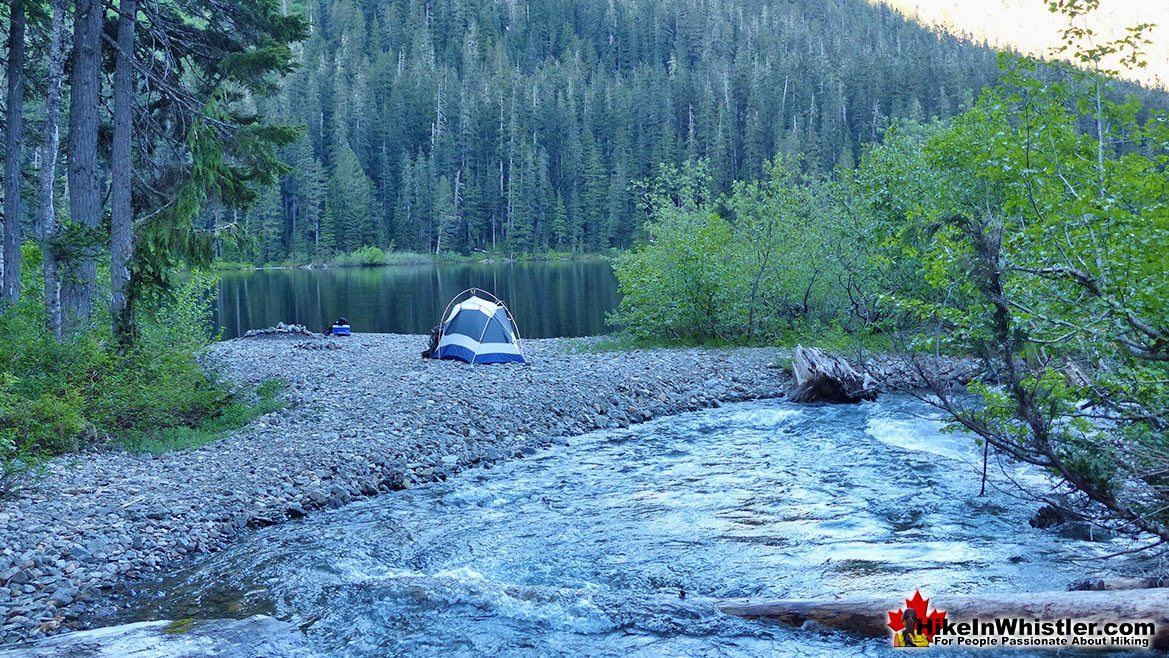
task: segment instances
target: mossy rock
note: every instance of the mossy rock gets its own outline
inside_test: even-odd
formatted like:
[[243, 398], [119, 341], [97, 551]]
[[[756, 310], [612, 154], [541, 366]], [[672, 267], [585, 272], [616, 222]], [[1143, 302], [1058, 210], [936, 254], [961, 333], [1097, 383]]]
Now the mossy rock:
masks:
[[169, 622], [162, 630], [163, 633], [175, 635], [188, 633], [194, 629], [197, 624], [197, 620], [190, 618], [183, 618]]

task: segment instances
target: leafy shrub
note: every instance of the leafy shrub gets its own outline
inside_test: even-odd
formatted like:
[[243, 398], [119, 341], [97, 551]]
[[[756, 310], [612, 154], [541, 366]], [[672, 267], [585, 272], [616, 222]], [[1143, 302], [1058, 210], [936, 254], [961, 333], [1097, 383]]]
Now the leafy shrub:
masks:
[[256, 268], [255, 264], [251, 262], [239, 261], [218, 260], [213, 263], [214, 269], [218, 271], [227, 271], [252, 270]]
[[55, 454], [76, 448], [78, 435], [84, 427], [87, 391], [100, 396], [101, 373], [109, 366], [109, 353], [89, 334], [59, 344], [43, 327], [39, 310], [31, 301], [25, 300], [0, 315], [0, 458], [7, 461], [22, 453], [42, 453]]
[[87, 410], [94, 424], [115, 437], [146, 430], [196, 425], [213, 416], [230, 401], [230, 396], [224, 386], [209, 379], [195, 360], [193, 352], [176, 345], [175, 351], [158, 349], [159, 345], [143, 345], [122, 355], [101, 375], [105, 393], [90, 399]]
[[647, 227], [654, 241], [616, 260], [615, 269], [623, 299], [618, 311], [609, 321], [624, 326], [629, 333], [641, 339], [668, 339], [698, 342], [725, 337], [735, 319], [727, 317], [724, 293], [731, 275], [722, 259], [711, 258], [711, 254], [723, 253], [730, 247], [731, 237], [729, 226], [722, 218], [703, 209], [672, 208], [660, 213], [658, 221]]
[[164, 346], [178, 344], [197, 350], [219, 337], [219, 332], [214, 323], [213, 309], [218, 290], [219, 277], [208, 273], [194, 273], [174, 291], [154, 313], [155, 320], [144, 327], [144, 340], [158, 342]]
[[634, 251], [616, 257], [614, 267], [623, 300], [609, 320], [640, 340], [698, 342], [745, 342], [772, 341], [798, 327], [810, 324], [835, 325], [854, 331], [870, 322], [877, 281], [868, 275], [868, 258], [861, 247], [865, 236], [844, 230], [848, 213], [842, 209], [835, 182], [825, 179], [800, 177], [793, 164], [780, 161], [768, 165], [769, 179], [735, 185], [732, 194], [715, 200], [708, 191], [709, 178], [704, 163], [689, 163], [681, 169], [663, 166], [656, 180], [640, 183], [651, 219], [647, 224], [648, 241]]
[[169, 448], [206, 442], [281, 405], [271, 385], [255, 405], [239, 398], [199, 367], [198, 354], [214, 337], [211, 311], [216, 287], [216, 277], [200, 274], [190, 275], [180, 287], [140, 315], [140, 340], [132, 348], [120, 348], [113, 339], [108, 322], [100, 322], [86, 332], [59, 342], [46, 329], [35, 271], [32, 267], [21, 301], [0, 313], [0, 496], [42, 458], [82, 448], [87, 441], [100, 440], [134, 449], [152, 437], [182, 429], [189, 433], [189, 441], [168, 440]]
[[339, 256], [334, 260], [334, 264], [340, 266], [353, 266], [366, 267], [381, 266], [387, 264], [386, 254], [380, 247], [370, 245], [362, 247], [350, 253]]
[[[999, 454], [1049, 470], [1055, 483], [1028, 491], [1029, 499], [1058, 498], [1096, 522], [1126, 533], [1156, 537], [1158, 547], [1169, 546], [1169, 453], [1165, 439], [1169, 421], [1169, 282], [1164, 265], [1169, 259], [1169, 186], [1163, 173], [1169, 154], [1166, 115], [1114, 98], [1105, 79], [1079, 73], [1063, 78], [1037, 73], [1032, 62], [1011, 64], [999, 86], [986, 90], [972, 107], [928, 136], [919, 149], [912, 141], [890, 150], [929, 184], [902, 195], [907, 202], [892, 242], [921, 273], [917, 286], [892, 286], [886, 300], [918, 345], [977, 354], [995, 369], [995, 386], [974, 386], [978, 404], [935, 386], [934, 398], [956, 425], [972, 432]], [[904, 138], [890, 133], [886, 146]]]
[[261, 416], [284, 407], [284, 402], [278, 398], [285, 387], [285, 382], [273, 379], [265, 381], [258, 386], [253, 400], [248, 400], [239, 395], [233, 397], [220, 407], [217, 414], [204, 420], [196, 426], [180, 426], [140, 429], [122, 437], [121, 443], [132, 450], [157, 454], [178, 449], [194, 448], [221, 438], [228, 431], [243, 426]]

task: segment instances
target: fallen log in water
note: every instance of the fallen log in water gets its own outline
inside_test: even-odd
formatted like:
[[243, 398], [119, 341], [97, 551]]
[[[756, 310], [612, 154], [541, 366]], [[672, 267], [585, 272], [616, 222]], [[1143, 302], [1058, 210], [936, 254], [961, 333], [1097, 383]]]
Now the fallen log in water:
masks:
[[[1013, 618], [1048, 621], [1071, 619], [1078, 621], [1113, 622], [1153, 621], [1157, 627], [1151, 648], [1169, 649], [1169, 588], [1140, 590], [1100, 591], [1055, 591], [1017, 594], [1009, 593], [986, 595], [940, 595], [930, 598], [930, 607], [945, 613], [948, 622]], [[904, 596], [861, 598], [721, 601], [717, 606], [722, 612], [741, 617], [767, 619], [798, 626], [810, 621], [832, 628], [867, 636], [890, 637], [889, 613], [905, 607]]]
[[877, 389], [874, 382], [854, 369], [843, 357], [832, 356], [816, 348], [806, 348], [797, 345], [792, 358], [793, 382], [787, 396], [790, 401], [801, 402], [855, 403], [865, 400], [875, 400], [877, 396]]
[[1068, 591], [1129, 590], [1160, 588], [1169, 587], [1169, 577], [1151, 577], [1149, 578], [1122, 578], [1100, 579], [1087, 579], [1074, 582], [1068, 586]]

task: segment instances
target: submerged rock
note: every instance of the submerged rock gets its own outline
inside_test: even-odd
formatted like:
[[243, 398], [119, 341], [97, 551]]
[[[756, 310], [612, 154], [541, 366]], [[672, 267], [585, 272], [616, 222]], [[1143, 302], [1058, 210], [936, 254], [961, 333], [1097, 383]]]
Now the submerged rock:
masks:
[[275, 656], [292, 658], [313, 656], [302, 635], [291, 625], [263, 614], [240, 620], [229, 619], [162, 621], [143, 622], [68, 633], [0, 651], [0, 658], [186, 658], [194, 656], [206, 657], [257, 658]]

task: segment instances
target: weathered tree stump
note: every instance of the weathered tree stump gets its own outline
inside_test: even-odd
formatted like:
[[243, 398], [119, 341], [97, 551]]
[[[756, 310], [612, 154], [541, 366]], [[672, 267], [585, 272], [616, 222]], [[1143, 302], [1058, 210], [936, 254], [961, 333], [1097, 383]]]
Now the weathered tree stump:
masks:
[[820, 349], [797, 346], [792, 360], [793, 382], [787, 396], [790, 401], [804, 403], [808, 402], [857, 403], [864, 400], [875, 400], [877, 396], [877, 388], [872, 380], [858, 372], [842, 357], [828, 355]]
[[[946, 613], [948, 620], [961, 621], [1012, 618], [1051, 621], [1063, 619], [1103, 622], [1152, 621], [1156, 626], [1156, 634], [1152, 641], [1153, 648], [1162, 649], [1169, 648], [1169, 588], [1155, 589], [1106, 591], [1055, 591], [1031, 593], [1005, 593], [989, 595], [952, 595], [931, 597], [930, 605]], [[787, 600], [741, 600], [719, 602], [718, 607], [722, 612], [740, 617], [768, 619], [796, 626], [812, 621], [828, 627], [867, 636], [884, 637], [890, 634], [888, 613], [904, 607], [904, 601], [894, 597], [847, 598], [818, 600], [799, 599]]]

